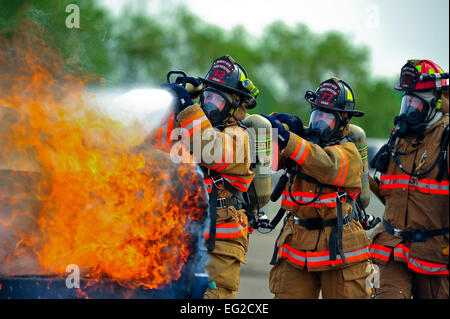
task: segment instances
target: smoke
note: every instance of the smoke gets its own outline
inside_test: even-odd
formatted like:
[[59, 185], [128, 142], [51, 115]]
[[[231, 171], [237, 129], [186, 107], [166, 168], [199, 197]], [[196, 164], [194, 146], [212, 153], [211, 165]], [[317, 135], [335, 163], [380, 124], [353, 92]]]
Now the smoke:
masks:
[[127, 90], [119, 87], [114, 89], [94, 90], [100, 109], [108, 116], [112, 119], [116, 120], [129, 127], [136, 126], [141, 127], [146, 135], [151, 134], [151, 132], [159, 127], [163, 120], [168, 114], [172, 103], [173, 97], [168, 91], [155, 88], [135, 88]]

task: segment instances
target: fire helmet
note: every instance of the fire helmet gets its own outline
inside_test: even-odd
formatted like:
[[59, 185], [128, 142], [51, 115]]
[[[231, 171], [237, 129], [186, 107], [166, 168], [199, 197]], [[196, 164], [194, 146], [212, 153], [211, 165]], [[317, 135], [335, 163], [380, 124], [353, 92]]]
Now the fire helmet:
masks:
[[394, 89], [404, 92], [399, 115], [394, 118], [395, 130], [398, 137], [403, 137], [423, 134], [437, 113], [441, 110], [442, 104], [441, 94], [443, 88], [448, 88], [448, 73], [444, 73], [441, 67], [435, 63], [429, 60], [408, 60], [406, 64], [402, 67], [400, 77], [400, 82]]
[[[227, 55], [219, 58], [214, 61], [210, 69], [204, 78], [200, 78], [205, 87], [202, 91], [200, 99], [200, 105], [208, 118], [213, 125], [221, 122], [234, 113], [243, 101], [248, 109], [253, 109], [256, 105], [256, 97], [260, 92], [249, 78], [244, 68], [235, 61], [231, 56]], [[232, 96], [233, 93], [238, 95], [241, 100], [233, 103]]]
[[364, 112], [355, 109], [355, 96], [349, 84], [342, 80], [333, 77], [321, 83], [315, 93], [312, 91], [307, 91], [304, 98], [313, 106], [328, 112], [345, 112], [351, 117], [360, 117], [364, 115]]
[[[346, 82], [336, 78], [331, 78], [321, 83], [316, 91], [307, 91], [304, 98], [311, 104], [312, 108], [308, 129], [308, 139], [312, 142], [319, 145], [324, 146], [342, 138], [343, 132], [350, 120], [352, 116], [360, 117], [364, 115], [364, 112], [355, 110], [355, 96], [350, 86]], [[345, 118], [343, 112], [348, 115]]]
[[205, 83], [207, 87], [213, 87], [224, 92], [237, 94], [243, 99], [247, 100], [247, 110], [256, 107], [256, 98], [259, 93], [259, 91], [248, 77], [247, 73], [243, 67], [239, 64], [230, 56], [226, 55], [215, 60], [204, 79], [200, 78], [201, 81]]
[[399, 83], [395, 88], [396, 90], [409, 92], [414, 91], [423, 91], [439, 89], [443, 87], [449, 87], [448, 79], [439, 79], [432, 81], [420, 81], [420, 76], [422, 75], [443, 74], [444, 72], [440, 66], [433, 62], [429, 60], [408, 60], [406, 64], [402, 67], [400, 76]]

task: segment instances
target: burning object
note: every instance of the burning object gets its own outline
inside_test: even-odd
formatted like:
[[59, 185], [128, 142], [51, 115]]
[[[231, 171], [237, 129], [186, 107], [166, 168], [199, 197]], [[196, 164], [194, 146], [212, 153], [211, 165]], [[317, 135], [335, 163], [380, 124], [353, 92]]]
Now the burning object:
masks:
[[[194, 274], [202, 273], [202, 234], [207, 202], [201, 173], [194, 164], [175, 165], [170, 162], [169, 155], [149, 147], [138, 147], [146, 135], [138, 123], [128, 127], [104, 115], [95, 105], [94, 96], [86, 92], [86, 79], [66, 72], [64, 62], [43, 39], [41, 26], [28, 24], [8, 37], [0, 35], [0, 288], [0, 297], [51, 298], [69, 298], [75, 296], [63, 285], [67, 266], [73, 264], [80, 268], [81, 290], [77, 291], [76, 297], [104, 297], [105, 285], [123, 297], [149, 297], [180, 298], [192, 296]], [[112, 292], [106, 296], [117, 296]]]

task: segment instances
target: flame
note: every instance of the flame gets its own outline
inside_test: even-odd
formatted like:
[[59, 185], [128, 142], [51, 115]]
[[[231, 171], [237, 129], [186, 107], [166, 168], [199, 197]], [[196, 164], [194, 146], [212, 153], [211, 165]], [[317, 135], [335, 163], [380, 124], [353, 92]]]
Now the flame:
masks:
[[[44, 274], [66, 274], [67, 265], [74, 264], [79, 266], [84, 276], [95, 279], [107, 277], [129, 287], [158, 288], [178, 278], [190, 252], [190, 235], [188, 229], [191, 221], [201, 221], [206, 203], [198, 174], [193, 174], [194, 164], [172, 165], [167, 154], [143, 148], [136, 147], [144, 139], [140, 126], [127, 127], [105, 116], [95, 105], [95, 96], [87, 92], [86, 83], [90, 78], [67, 72], [67, 65], [55, 49], [44, 40], [45, 31], [38, 25], [29, 22], [10, 36], [0, 35], [0, 106], [6, 107], [6, 115], [0, 113], [0, 122], [7, 123], [8, 131], [0, 131], [0, 170], [20, 173], [24, 180], [33, 179], [31, 186], [12, 178], [8, 196], [0, 195], [0, 201], [13, 207], [9, 213], [0, 208], [0, 226], [10, 231], [12, 235], [0, 240], [0, 273], [15, 275], [20, 272]], [[20, 200], [32, 198], [37, 204], [25, 205]]]

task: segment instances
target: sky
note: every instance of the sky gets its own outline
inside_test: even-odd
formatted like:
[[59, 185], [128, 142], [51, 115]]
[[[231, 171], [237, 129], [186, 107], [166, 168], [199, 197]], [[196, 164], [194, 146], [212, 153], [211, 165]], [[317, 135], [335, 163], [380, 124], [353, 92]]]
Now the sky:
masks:
[[248, 32], [256, 37], [262, 34], [265, 27], [275, 21], [282, 21], [290, 26], [300, 23], [307, 25], [313, 32], [322, 33], [332, 30], [340, 31], [347, 35], [352, 43], [370, 47], [372, 75], [383, 77], [397, 76], [407, 59], [429, 59], [437, 63], [447, 72], [449, 71], [449, 0], [305, 0], [188, 0], [99, 0], [115, 14], [119, 14], [125, 5], [130, 5], [139, 10], [148, 12], [150, 15], [157, 16], [165, 10], [178, 4], [185, 4], [195, 14], [208, 23], [217, 25], [227, 30], [239, 25], [244, 26]]

